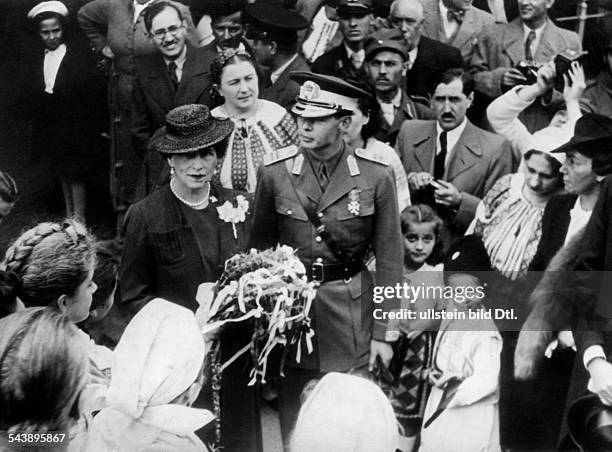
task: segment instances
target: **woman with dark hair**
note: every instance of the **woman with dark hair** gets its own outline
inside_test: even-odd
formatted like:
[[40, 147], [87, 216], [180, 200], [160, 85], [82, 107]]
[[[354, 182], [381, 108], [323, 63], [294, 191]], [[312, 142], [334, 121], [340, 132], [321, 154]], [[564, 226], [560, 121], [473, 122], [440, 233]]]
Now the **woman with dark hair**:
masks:
[[[213, 118], [207, 106], [194, 104], [175, 108], [166, 115], [166, 125], [157, 131], [150, 141], [151, 148], [161, 153], [170, 166], [171, 182], [129, 208], [123, 227], [124, 245], [120, 269], [120, 283], [121, 301], [132, 310], [137, 310], [154, 298], [162, 298], [183, 306], [195, 312], [198, 307], [196, 295], [200, 283], [217, 281], [228, 258], [245, 249], [248, 242], [248, 201], [233, 190], [222, 187], [212, 179], [218, 162], [224, 156], [227, 140], [234, 130], [233, 121]], [[260, 440], [258, 410], [254, 387], [248, 387], [249, 375], [244, 369], [250, 357], [246, 354], [223, 371], [221, 391], [221, 439], [226, 451], [255, 451]], [[251, 333], [240, 326], [231, 326], [220, 333], [220, 361], [225, 362], [250, 341]], [[208, 401], [199, 399], [198, 404], [212, 407]]]
[[[87, 381], [87, 372], [88, 366], [86, 350], [78, 339], [78, 330], [66, 316], [56, 311], [46, 308], [33, 308], [13, 314], [0, 320], [0, 414], [0, 431], [11, 433], [32, 434], [67, 432], [78, 418], [78, 408], [79, 397]], [[10, 439], [4, 433], [0, 438], [0, 450], [7, 451], [25, 450], [19, 442], [9, 443]], [[57, 451], [66, 450], [68, 445], [67, 435], [62, 442], [55, 443], [51, 450]], [[42, 450], [49, 450], [43, 446]]]
[[224, 100], [223, 104], [211, 111], [212, 116], [219, 119], [231, 119], [236, 128], [229, 137], [225, 158], [219, 160], [217, 177], [223, 187], [255, 193], [257, 171], [263, 162], [264, 155], [297, 142], [297, 127], [291, 115], [281, 106], [270, 101], [259, 98], [259, 83], [260, 73], [258, 65], [252, 56], [244, 51], [229, 49], [221, 52], [211, 65], [211, 74], [218, 93]]
[[93, 157], [91, 152], [101, 131], [97, 129], [97, 97], [102, 83], [91, 52], [65, 39], [65, 21], [68, 11], [64, 4], [56, 0], [41, 2], [29, 11], [28, 16], [40, 38], [41, 46], [37, 51], [27, 56], [23, 73], [26, 78], [23, 102], [27, 116], [32, 119], [32, 142], [33, 152], [46, 163], [61, 181], [67, 216], [76, 216], [85, 220], [86, 197], [85, 182], [92, 168]]
[[410, 193], [406, 173], [401, 161], [396, 151], [388, 145], [378, 140], [374, 137], [380, 129], [382, 116], [380, 113], [380, 106], [368, 85], [364, 83], [357, 83], [353, 82], [354, 85], [371, 94], [370, 98], [363, 98], [357, 99], [357, 108], [351, 117], [351, 124], [345, 136], [345, 140], [352, 148], [361, 148], [368, 152], [378, 156], [392, 167], [395, 178], [397, 196], [399, 211], [401, 212], [411, 203], [410, 198]]

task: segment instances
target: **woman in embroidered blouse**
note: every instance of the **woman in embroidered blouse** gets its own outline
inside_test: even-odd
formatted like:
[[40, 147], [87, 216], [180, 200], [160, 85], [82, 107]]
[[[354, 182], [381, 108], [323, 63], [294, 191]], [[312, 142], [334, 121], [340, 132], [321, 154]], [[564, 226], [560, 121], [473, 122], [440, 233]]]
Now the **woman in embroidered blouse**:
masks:
[[220, 181], [221, 186], [250, 193], [255, 192], [257, 171], [263, 162], [264, 155], [295, 143], [297, 139], [297, 127], [291, 115], [278, 104], [259, 98], [259, 68], [253, 57], [244, 51], [229, 49], [219, 54], [211, 66], [211, 75], [219, 93], [224, 99], [224, 103], [211, 111], [213, 116], [220, 119], [230, 118], [236, 126], [234, 132], [230, 135], [225, 156], [218, 165], [216, 178]]

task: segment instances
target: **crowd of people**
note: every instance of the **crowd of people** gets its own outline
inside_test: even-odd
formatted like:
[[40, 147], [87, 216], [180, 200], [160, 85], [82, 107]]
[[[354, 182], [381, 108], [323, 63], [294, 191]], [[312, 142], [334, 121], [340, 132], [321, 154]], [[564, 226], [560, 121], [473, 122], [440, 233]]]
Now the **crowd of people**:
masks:
[[[29, 152], [57, 179], [64, 201], [61, 222], [50, 217], [12, 238], [0, 261], [0, 450], [28, 450], [35, 438], [61, 438], [37, 446], [69, 451], [264, 451], [263, 405], [277, 411], [284, 450], [292, 452], [426, 452], [612, 450], [612, 345], [610, 300], [612, 256], [612, 50], [611, 1], [590, 1], [585, 33], [575, 33], [577, 22], [557, 20], [576, 11], [579, 1], [522, 0], [37, 0], [7, 9], [15, 44], [9, 59], [21, 75], [6, 106], [10, 114], [27, 125]], [[263, 379], [252, 379], [252, 323], [235, 322], [203, 335], [198, 313], [200, 284], [218, 282], [232, 255], [281, 245], [293, 248], [303, 267], [301, 277], [317, 285], [309, 321], [314, 335], [277, 346]], [[87, 182], [101, 171], [92, 154], [103, 149], [110, 165], [108, 196], [115, 211], [116, 237], [102, 240], [93, 235]], [[27, 188], [0, 170], [0, 221], [11, 222], [11, 211]]]

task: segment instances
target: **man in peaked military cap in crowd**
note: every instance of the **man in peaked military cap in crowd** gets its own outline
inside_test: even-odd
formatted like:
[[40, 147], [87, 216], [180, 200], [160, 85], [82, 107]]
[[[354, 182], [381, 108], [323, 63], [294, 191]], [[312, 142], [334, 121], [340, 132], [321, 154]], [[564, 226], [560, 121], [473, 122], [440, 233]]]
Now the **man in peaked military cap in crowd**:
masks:
[[269, 68], [271, 73], [268, 79], [264, 81], [265, 88], [259, 97], [278, 103], [289, 111], [294, 106], [296, 97], [299, 93], [300, 86], [289, 78], [289, 73], [293, 71], [310, 71], [309, 67], [305, 60], [298, 54], [298, 30], [308, 27], [308, 20], [294, 11], [260, 0], [253, 4], [248, 5], [245, 10], [251, 25], [246, 37], [253, 40], [252, 48], [259, 62]]
[[[361, 150], [354, 150], [343, 142], [342, 135], [350, 125], [352, 112], [357, 108], [357, 98], [368, 97], [367, 93], [335, 77], [296, 71], [290, 77], [302, 85], [293, 113], [297, 115], [300, 145], [287, 147], [269, 155], [260, 171], [255, 200], [253, 225], [250, 246], [262, 249], [284, 244], [295, 248], [307, 271], [308, 279], [320, 282], [311, 313], [315, 335], [312, 339], [314, 350], [311, 354], [302, 343], [301, 360], [297, 363], [295, 349], [289, 357], [279, 393], [279, 411], [283, 436], [286, 442], [296, 420], [300, 405], [300, 393], [307, 382], [329, 371], [373, 370], [378, 357], [387, 365], [392, 355], [391, 344], [385, 342], [386, 322], [374, 319], [373, 278], [364, 265], [364, 260], [372, 250], [376, 258], [376, 283], [380, 286], [393, 286], [401, 280], [403, 251], [394, 182], [391, 170], [376, 157]], [[390, 307], [395, 300], [388, 300]]]

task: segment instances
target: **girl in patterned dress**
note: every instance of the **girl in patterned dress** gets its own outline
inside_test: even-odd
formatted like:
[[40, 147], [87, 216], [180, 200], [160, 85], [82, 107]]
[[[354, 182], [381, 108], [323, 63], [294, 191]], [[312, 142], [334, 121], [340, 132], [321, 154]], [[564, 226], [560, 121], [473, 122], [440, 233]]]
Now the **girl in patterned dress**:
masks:
[[255, 192], [257, 171], [263, 162], [264, 155], [297, 142], [297, 127], [291, 115], [278, 104], [259, 98], [259, 68], [253, 57], [244, 51], [230, 49], [220, 53], [211, 66], [211, 75], [219, 93], [224, 99], [224, 103], [211, 111], [213, 116], [219, 119], [231, 118], [235, 125], [234, 132], [230, 135], [225, 156], [218, 164], [216, 176], [223, 187], [253, 193]]
[[[431, 365], [433, 345], [439, 321], [420, 319], [421, 314], [425, 315], [429, 309], [435, 309], [438, 303], [435, 297], [428, 297], [432, 293], [414, 297], [406, 297], [402, 299], [401, 308], [413, 311], [417, 315], [417, 320], [390, 321], [387, 335], [390, 340], [397, 338], [395, 353], [390, 367], [395, 379], [394, 386], [388, 392], [397, 417], [403, 428], [402, 451], [408, 451], [412, 449], [421, 425], [429, 388], [424, 371]], [[403, 282], [415, 288], [430, 288], [429, 292], [439, 292], [444, 285], [441, 261], [442, 253], [441, 237], [442, 221], [428, 205], [418, 204], [406, 208], [401, 215], [401, 223], [405, 252]]]

